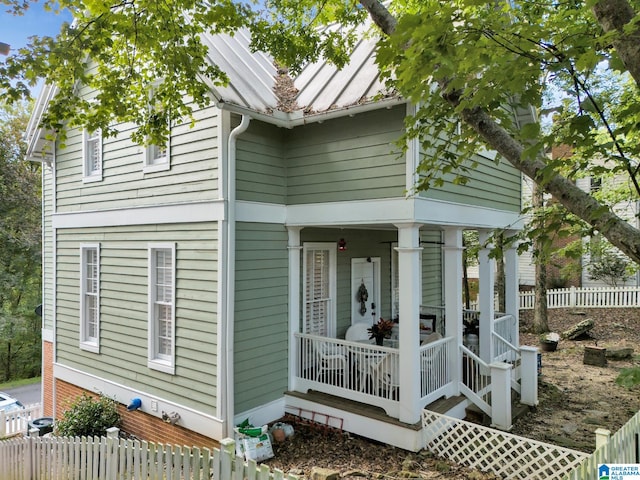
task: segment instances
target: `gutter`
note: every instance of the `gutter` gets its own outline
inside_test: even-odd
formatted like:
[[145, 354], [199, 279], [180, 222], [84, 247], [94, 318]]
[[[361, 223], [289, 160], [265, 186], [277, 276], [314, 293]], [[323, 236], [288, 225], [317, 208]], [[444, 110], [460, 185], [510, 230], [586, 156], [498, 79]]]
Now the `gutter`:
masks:
[[365, 112], [387, 108], [391, 108], [397, 105], [402, 105], [407, 103], [406, 99], [399, 97], [393, 97], [379, 101], [375, 101], [349, 106], [343, 108], [305, 115], [301, 111], [297, 111], [288, 113], [276, 111], [272, 114], [261, 113], [239, 105], [229, 103], [216, 99], [215, 104], [217, 108], [245, 116], [249, 115], [253, 118], [276, 126], [290, 129], [299, 126], [314, 123], [320, 123], [324, 121], [342, 117], [350, 116]]
[[227, 162], [228, 167], [227, 174], [227, 233], [226, 237], [227, 247], [227, 265], [225, 278], [226, 288], [226, 317], [223, 321], [225, 322], [225, 337], [226, 349], [225, 353], [226, 407], [225, 436], [233, 438], [234, 434], [234, 420], [235, 412], [234, 408], [235, 398], [234, 384], [235, 380], [234, 367], [234, 335], [235, 291], [234, 287], [235, 281], [235, 244], [236, 230], [235, 226], [236, 218], [236, 149], [237, 137], [248, 129], [251, 118], [247, 115], [243, 115], [240, 124], [231, 131], [228, 139]]

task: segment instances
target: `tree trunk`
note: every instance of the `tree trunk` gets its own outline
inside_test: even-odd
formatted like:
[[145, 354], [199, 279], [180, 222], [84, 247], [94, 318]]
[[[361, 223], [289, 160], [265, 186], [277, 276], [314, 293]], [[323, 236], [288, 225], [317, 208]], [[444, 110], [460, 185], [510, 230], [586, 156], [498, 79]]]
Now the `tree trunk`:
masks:
[[[590, 195], [579, 188], [570, 180], [558, 174], [544, 182], [543, 170], [546, 166], [542, 151], [535, 159], [523, 158], [524, 146], [497, 123], [481, 108], [461, 110], [460, 118], [482, 137], [486, 144], [498, 152], [517, 169], [539, 184], [570, 212], [591, 225], [636, 263], [640, 264], [640, 231], [613, 213], [610, 209], [606, 209]], [[594, 8], [594, 14], [604, 29], [618, 29], [629, 23], [629, 11], [633, 16], [633, 10], [627, 0], [600, 0]], [[618, 54], [625, 64], [638, 85], [640, 85], [640, 68], [633, 68], [640, 64], [640, 56], [637, 51], [640, 39], [637, 27], [634, 32], [620, 35], [614, 43]], [[384, 34], [391, 35], [395, 30], [398, 20], [377, 0], [359, 0], [369, 13], [372, 19]], [[442, 96], [452, 107], [459, 107], [461, 98], [460, 92], [454, 91]]]
[[636, 83], [640, 86], [640, 29], [636, 23], [635, 27], [626, 32], [623, 31], [624, 27], [629, 25], [636, 15], [632, 7], [627, 0], [600, 0], [592, 7], [592, 11], [598, 22], [605, 32], [617, 31], [619, 35], [613, 38], [612, 43], [618, 54]]
[[[547, 276], [546, 263], [542, 245], [540, 240], [536, 238], [534, 242], [535, 276], [534, 291], [535, 295], [534, 302], [533, 332], [537, 333], [544, 333], [549, 331], [548, 323], [547, 296]], [[542, 189], [534, 183], [532, 194], [532, 204], [534, 211], [544, 206], [544, 198]]]

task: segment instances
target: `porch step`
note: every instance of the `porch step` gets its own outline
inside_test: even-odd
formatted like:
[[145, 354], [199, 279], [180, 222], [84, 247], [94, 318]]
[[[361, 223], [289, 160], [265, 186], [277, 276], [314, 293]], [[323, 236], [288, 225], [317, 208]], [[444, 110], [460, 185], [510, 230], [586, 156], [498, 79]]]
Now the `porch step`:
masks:
[[[369, 405], [352, 400], [313, 390], [310, 390], [306, 393], [291, 391], [285, 392], [285, 397], [294, 397], [302, 399], [346, 412], [371, 418], [392, 425], [401, 426], [408, 429], [418, 431], [422, 428], [421, 420], [414, 424], [407, 424], [387, 415], [382, 408]], [[285, 405], [287, 413], [298, 414], [295, 410], [289, 411]]]
[[[487, 426], [491, 425], [491, 418], [483, 412], [480, 408], [473, 404], [471, 404], [466, 409], [466, 420], [483, 425]], [[512, 401], [512, 425], [517, 420], [531, 411], [531, 407], [520, 403], [517, 399], [513, 398]]]
[[426, 410], [428, 410], [445, 415], [455, 408], [460, 404], [466, 401], [466, 397], [461, 395], [447, 398], [443, 397], [430, 404], [425, 407]]

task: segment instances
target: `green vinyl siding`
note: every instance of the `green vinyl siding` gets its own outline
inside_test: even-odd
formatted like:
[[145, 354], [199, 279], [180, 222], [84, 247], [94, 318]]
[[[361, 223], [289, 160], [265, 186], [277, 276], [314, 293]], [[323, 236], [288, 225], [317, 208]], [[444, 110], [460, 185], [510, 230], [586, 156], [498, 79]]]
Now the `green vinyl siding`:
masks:
[[392, 109], [384, 109], [360, 114], [353, 117], [344, 117], [322, 123], [317, 123], [301, 126], [286, 133], [287, 184], [287, 204], [298, 204], [403, 197], [405, 188], [405, 160], [395, 143], [402, 136], [405, 107], [400, 106]]
[[380, 317], [391, 318], [391, 244], [397, 241], [397, 234], [396, 230], [326, 229], [306, 228], [301, 231], [301, 241], [306, 242], [333, 242], [337, 244], [338, 238], [344, 238], [347, 242], [347, 251], [337, 252], [337, 266], [336, 279], [337, 283], [336, 314], [336, 334], [338, 338], [344, 338], [346, 331], [351, 324], [351, 262], [352, 258], [380, 257], [380, 278], [381, 305], [378, 306], [376, 315]]
[[[56, 341], [58, 362], [110, 381], [133, 387], [141, 391], [214, 415], [217, 395], [217, 308], [218, 232], [216, 223], [182, 224], [73, 229], [59, 229], [57, 235], [58, 250], [57, 267], [58, 291]], [[148, 322], [148, 244], [156, 242], [176, 242], [176, 339], [175, 376], [147, 368]], [[81, 243], [100, 243], [100, 354], [90, 353], [79, 348], [79, 248]]]
[[288, 385], [288, 265], [287, 232], [283, 225], [255, 223], [237, 223], [236, 228], [235, 294], [234, 344], [235, 408], [237, 412], [246, 411], [281, 398]]
[[284, 158], [283, 129], [257, 121], [252, 121], [247, 131], [238, 137], [236, 156], [236, 178], [237, 196], [239, 200], [284, 204], [286, 197], [286, 168]]
[[422, 252], [422, 305], [439, 306], [444, 305], [443, 293], [442, 250], [442, 235], [440, 231], [426, 230], [420, 230], [420, 237]]
[[440, 187], [433, 187], [426, 191], [420, 192], [420, 196], [427, 198], [514, 212], [519, 212], [521, 208], [521, 174], [517, 169], [503, 159], [496, 164], [493, 159], [480, 155], [475, 155], [472, 159], [478, 163], [476, 168], [471, 169], [468, 182], [463, 185], [454, 183], [452, 174], [444, 176], [444, 184]]
[[147, 173], [143, 173], [144, 147], [133, 143], [129, 138], [134, 128], [132, 124], [121, 125], [117, 136], [109, 138], [103, 137], [103, 158], [102, 181], [83, 183], [82, 170], [82, 149], [83, 135], [80, 129], [70, 130], [65, 147], [58, 149], [56, 161], [57, 177], [57, 212], [85, 211], [213, 200], [218, 198], [217, 124], [218, 109], [211, 107], [194, 112], [195, 121], [192, 128], [190, 121], [172, 126], [170, 145], [170, 170]]

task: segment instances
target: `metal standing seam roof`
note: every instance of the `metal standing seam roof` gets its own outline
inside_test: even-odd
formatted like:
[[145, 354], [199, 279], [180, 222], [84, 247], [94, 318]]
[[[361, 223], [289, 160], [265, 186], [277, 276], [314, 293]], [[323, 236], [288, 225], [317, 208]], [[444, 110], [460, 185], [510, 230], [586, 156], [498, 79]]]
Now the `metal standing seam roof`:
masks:
[[[295, 96], [296, 110], [299, 115], [316, 114], [349, 107], [373, 100], [379, 94], [386, 96], [390, 94], [380, 79], [379, 72], [375, 62], [376, 41], [363, 34], [357, 42], [347, 65], [340, 69], [324, 60], [305, 65], [299, 75], [291, 79], [296, 89]], [[209, 47], [209, 59], [225, 71], [229, 79], [229, 84], [223, 87], [211, 86], [217, 100], [222, 103], [269, 115], [279, 110], [279, 104], [283, 99], [278, 97], [276, 90], [278, 71], [271, 56], [263, 52], [251, 52], [249, 45], [250, 39], [247, 31], [241, 31], [232, 36], [225, 34], [206, 37], [205, 41]]]

